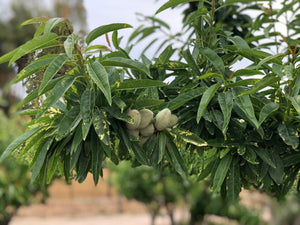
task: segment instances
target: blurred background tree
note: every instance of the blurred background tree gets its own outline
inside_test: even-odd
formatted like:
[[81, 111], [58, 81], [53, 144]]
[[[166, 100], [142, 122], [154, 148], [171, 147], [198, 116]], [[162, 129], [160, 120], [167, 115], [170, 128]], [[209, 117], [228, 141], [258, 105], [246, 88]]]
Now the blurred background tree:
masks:
[[[20, 24], [26, 20], [35, 17], [43, 16], [44, 17], [65, 17], [72, 21], [73, 26], [77, 33], [83, 36], [87, 32], [86, 27], [86, 12], [83, 4], [83, 0], [69, 0], [65, 1], [59, 0], [53, 0], [47, 8], [45, 1], [32, 0], [28, 1], [22, 1], [12, 0], [10, 1], [0, 0], [0, 5], [7, 5], [3, 3], [8, 3], [8, 7], [2, 17], [0, 15], [0, 27], [1, 31], [0, 36], [0, 55], [3, 55], [28, 41], [33, 37], [35, 30], [35, 26], [27, 26], [21, 27]], [[4, 90], [5, 85], [15, 76], [17, 72], [30, 62], [30, 56], [24, 56], [15, 63], [12, 67], [8, 67], [6, 63], [0, 65], [0, 106], [8, 116], [10, 107], [19, 100], [18, 99], [23, 97], [24, 89], [20, 86], [15, 87], [10, 90]]]

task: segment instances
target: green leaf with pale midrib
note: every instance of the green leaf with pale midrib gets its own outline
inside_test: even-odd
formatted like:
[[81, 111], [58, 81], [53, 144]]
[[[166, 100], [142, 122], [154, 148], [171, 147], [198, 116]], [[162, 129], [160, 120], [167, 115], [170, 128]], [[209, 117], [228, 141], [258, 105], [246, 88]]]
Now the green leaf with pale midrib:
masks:
[[219, 193], [221, 189], [221, 187], [227, 175], [227, 173], [229, 169], [231, 164], [232, 158], [231, 154], [227, 154], [220, 162], [215, 173], [215, 175], [213, 179], [213, 191], [217, 193]]
[[42, 82], [39, 88], [39, 94], [41, 94], [45, 88], [49, 83], [50, 81], [62, 67], [67, 60], [68, 58], [69, 57], [65, 54], [61, 54], [52, 60], [52, 61], [47, 68], [44, 74]]
[[36, 159], [34, 164], [33, 165], [31, 180], [31, 182], [35, 181], [41, 170], [44, 164], [45, 158], [46, 160], [47, 153], [54, 139], [53, 137], [49, 137], [45, 142]]
[[169, 8], [173, 8], [179, 5], [179, 4], [191, 2], [197, 1], [199, 0], [169, 0], [169, 1], [160, 7], [155, 13], [156, 14], [157, 14]]
[[226, 136], [226, 132], [231, 118], [231, 114], [233, 106], [233, 96], [232, 92], [228, 92], [224, 93], [221, 93], [218, 95], [218, 99], [221, 110], [223, 114], [224, 121], [222, 129], [223, 134]]
[[[47, 35], [38, 36], [30, 40], [16, 49], [15, 53], [9, 60], [9, 65], [10, 65], [17, 60], [23, 56], [33, 51], [45, 48], [56, 46], [59, 44], [57, 40], [57, 34], [51, 33], [50, 33]], [[0, 59], [1, 61], [1, 57]]]
[[82, 136], [83, 140], [86, 140], [88, 134], [92, 123], [93, 110], [95, 102], [94, 104], [94, 101], [93, 94], [91, 90], [87, 88], [83, 93], [81, 97], [80, 104], [80, 111], [82, 118]]
[[110, 106], [112, 104], [111, 89], [109, 84], [109, 80], [108, 75], [103, 65], [96, 61], [95, 62], [87, 65], [87, 69], [89, 73], [90, 76], [94, 82], [100, 89], [104, 95]]
[[126, 58], [120, 57], [112, 57], [101, 61], [101, 63], [104, 67], [105, 66], [122, 67], [134, 69], [144, 74], [150, 78], [152, 78], [150, 74], [150, 71], [145, 64], [141, 63], [141, 62]]
[[122, 23], [112, 23], [114, 24], [105, 25], [98, 27], [91, 31], [86, 38], [86, 43], [89, 44], [94, 40], [99, 37], [109, 32], [121, 29], [127, 28], [131, 28], [132, 26], [128, 24]]
[[204, 112], [210, 101], [217, 91], [218, 89], [221, 85], [221, 83], [216, 83], [208, 88], [204, 93], [202, 97], [198, 108], [196, 120], [198, 124], [199, 123], [202, 116]]
[[200, 47], [198, 47], [199, 52], [209, 60], [220, 74], [224, 75], [225, 71], [225, 68], [224, 63], [221, 57], [218, 56], [216, 52], [209, 48], [205, 47], [206, 48]]
[[124, 82], [118, 82], [115, 84], [114, 85], [112, 89], [114, 91], [128, 90], [132, 90], [144, 88], [158, 87], [162, 87], [167, 85], [167, 84], [163, 82], [158, 80], [142, 79], [136, 80], [130, 79], [127, 80], [122, 81]]
[[46, 35], [48, 35], [50, 32], [57, 24], [66, 20], [65, 18], [55, 17], [57, 18], [52, 18], [48, 20], [45, 24], [44, 33]]

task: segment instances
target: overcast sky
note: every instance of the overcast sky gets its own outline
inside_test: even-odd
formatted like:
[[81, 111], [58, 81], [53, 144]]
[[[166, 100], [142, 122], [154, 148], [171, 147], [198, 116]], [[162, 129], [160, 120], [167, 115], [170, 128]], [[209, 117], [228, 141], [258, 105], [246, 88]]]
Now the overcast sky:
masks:
[[[99, 26], [111, 23], [128, 23], [134, 26], [138, 25], [136, 14], [137, 12], [150, 16], [154, 15], [156, 10], [167, 1], [145, 0], [96, 0], [84, 0], [84, 4], [87, 12], [87, 18], [89, 30], [93, 29]], [[158, 17], [162, 18], [169, 23], [172, 23], [172, 27], [176, 30], [180, 29], [182, 18], [181, 13], [183, 9], [178, 9], [176, 10], [167, 10], [159, 14]], [[175, 25], [178, 24], [178, 26]]]

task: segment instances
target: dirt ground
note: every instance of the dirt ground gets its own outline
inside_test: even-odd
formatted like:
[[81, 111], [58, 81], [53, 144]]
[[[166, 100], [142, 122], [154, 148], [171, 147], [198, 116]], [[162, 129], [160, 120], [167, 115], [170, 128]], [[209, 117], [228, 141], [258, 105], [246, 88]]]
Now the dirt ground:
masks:
[[[61, 180], [57, 180], [50, 186], [49, 191], [50, 196], [43, 205], [39, 203], [21, 207], [13, 218], [9, 225], [83, 225], [134, 225], [151, 225], [151, 218], [144, 205], [134, 201], [129, 201], [123, 197], [120, 197], [113, 188], [111, 188], [105, 180], [100, 181], [96, 188], [93, 182], [92, 176], [88, 176], [84, 183], [80, 184], [73, 182], [72, 185], [67, 185]], [[271, 213], [266, 205], [270, 203], [260, 194], [246, 191], [242, 193], [241, 203], [251, 208], [260, 209], [265, 209], [262, 218], [266, 221], [270, 221]], [[189, 221], [189, 214], [187, 209], [181, 208], [175, 212], [175, 221]], [[156, 220], [156, 225], [169, 225], [170, 223], [165, 211], [162, 211]], [[224, 218], [219, 218], [211, 215], [206, 218], [206, 223], [210, 220], [215, 222], [220, 221], [215, 224], [228, 224], [235, 225], [235, 221], [224, 222]], [[107, 171], [103, 176], [107, 179], [110, 175]]]
[[[25, 206], [21, 207], [13, 218], [9, 225], [58, 225], [62, 224], [67, 225], [121, 225], [150, 225], [151, 221], [150, 216], [147, 212], [145, 206], [135, 201], [129, 201], [124, 198], [119, 196], [104, 180], [100, 182], [96, 188], [90, 175], [82, 185], [75, 182], [70, 185], [66, 185], [64, 181], [58, 180], [49, 188], [49, 192], [50, 196], [44, 204], [33, 204], [29, 206]], [[156, 225], [169, 225], [169, 219], [166, 213], [162, 212], [156, 220]], [[175, 213], [175, 220], [180, 221], [188, 218], [188, 214], [181, 211]], [[110, 177], [107, 173], [104, 177]]]

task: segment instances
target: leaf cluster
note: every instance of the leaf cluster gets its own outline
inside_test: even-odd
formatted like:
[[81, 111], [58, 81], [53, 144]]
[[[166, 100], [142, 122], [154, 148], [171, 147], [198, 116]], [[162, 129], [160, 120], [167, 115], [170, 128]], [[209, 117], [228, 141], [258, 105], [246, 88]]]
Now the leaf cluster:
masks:
[[[122, 39], [117, 35], [120, 29], [132, 27], [127, 24], [113, 24], [101, 26], [90, 32], [86, 38], [84, 47], [80, 45], [77, 37], [70, 28], [68, 22], [61, 18], [35, 18], [23, 24], [37, 23], [41, 25], [33, 39], [0, 58], [0, 62], [13, 62], [26, 54], [57, 46], [63, 47], [64, 51], [39, 57], [20, 72], [13, 82], [18, 82], [39, 71], [43, 71], [42, 83], [26, 97], [19, 105], [25, 104], [41, 97], [40, 107], [22, 112], [33, 116], [29, 131], [22, 135], [9, 145], [0, 160], [22, 145], [23, 151], [32, 153], [32, 180], [39, 179], [41, 183], [49, 183], [57, 170], [68, 180], [74, 178], [81, 182], [85, 181], [88, 171], [92, 173], [97, 185], [106, 157], [116, 164], [121, 160], [131, 160], [133, 166], [146, 165], [159, 169], [168, 163], [183, 177], [193, 174], [198, 176], [199, 180], [210, 178], [212, 190], [233, 202], [237, 200], [242, 187], [246, 188], [253, 186], [282, 198], [293, 188], [300, 189], [300, 183], [298, 176], [300, 166], [299, 153], [300, 74], [299, 63], [300, 57], [294, 33], [287, 37], [276, 30], [276, 24], [284, 14], [292, 13], [296, 19], [299, 12], [299, 3], [294, 1], [284, 3], [284, 11], [273, 10], [269, 1], [269, 11], [260, 4], [241, 4], [248, 1], [242, 1], [231, 8], [231, 16], [248, 9], [261, 9], [258, 19], [252, 24], [246, 19], [239, 23], [227, 24], [221, 12], [224, 7], [232, 7], [232, 1], [199, 1], [195, 10], [186, 21], [189, 28], [194, 30], [192, 35], [179, 51], [172, 44], [167, 45], [153, 61], [142, 54], [141, 60], [130, 59], [129, 52], [120, 45]], [[155, 113], [167, 107], [180, 118], [178, 124], [170, 130], [158, 131], [142, 146], [138, 145], [138, 140], [127, 133], [125, 123], [133, 123], [132, 118], [125, 113], [129, 109], [150, 109]], [[191, 1], [171, 0], [161, 7], [157, 12]], [[90, 45], [100, 35], [106, 35], [107, 45]], [[247, 59], [251, 64], [240, 69], [233, 69], [237, 62]], [[285, 46], [282, 52], [271, 54], [269, 46]], [[66, 32], [59, 35], [52, 30], [58, 27], [64, 27]], [[298, 25], [293, 21], [294, 26], [287, 24], [288, 30], [297, 31]], [[163, 22], [152, 17], [148, 19], [167, 27]], [[155, 31], [154, 26], [152, 32], [142, 31], [143, 38]], [[267, 31], [262, 35], [253, 34], [261, 29]], [[66, 68], [61, 76], [56, 76], [62, 67]], [[180, 59], [174, 60], [173, 56], [177, 51]], [[107, 32], [113, 32], [110, 40]], [[141, 27], [132, 33], [138, 34]], [[240, 31], [243, 26], [242, 34], [234, 30]]]

